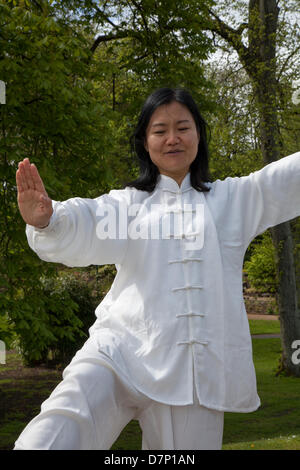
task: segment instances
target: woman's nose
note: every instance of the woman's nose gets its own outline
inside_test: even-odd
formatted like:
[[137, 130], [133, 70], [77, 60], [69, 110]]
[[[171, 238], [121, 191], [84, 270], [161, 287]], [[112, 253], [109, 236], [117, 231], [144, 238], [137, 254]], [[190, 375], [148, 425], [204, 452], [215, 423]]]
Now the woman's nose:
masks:
[[177, 133], [178, 132], [172, 131], [170, 131], [167, 135], [167, 142], [169, 145], [173, 145], [177, 143], [178, 143], [179, 139], [179, 137]]

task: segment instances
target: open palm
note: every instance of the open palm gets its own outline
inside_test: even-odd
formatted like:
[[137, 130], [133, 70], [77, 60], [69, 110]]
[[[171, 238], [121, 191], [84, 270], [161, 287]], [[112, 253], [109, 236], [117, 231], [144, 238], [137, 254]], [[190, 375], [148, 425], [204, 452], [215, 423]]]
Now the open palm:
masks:
[[16, 173], [16, 178], [18, 194], [18, 204], [21, 215], [26, 224], [41, 228], [47, 226], [53, 212], [52, 205], [52, 200], [49, 198], [44, 186], [43, 182], [35, 165], [30, 163], [29, 159], [25, 158], [22, 162], [19, 163], [19, 167]]

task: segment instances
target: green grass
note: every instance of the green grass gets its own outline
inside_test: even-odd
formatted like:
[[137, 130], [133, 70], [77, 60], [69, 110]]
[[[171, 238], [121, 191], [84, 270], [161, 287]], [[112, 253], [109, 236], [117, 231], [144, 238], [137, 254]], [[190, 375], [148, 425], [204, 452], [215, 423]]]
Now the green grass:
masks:
[[[261, 399], [262, 405], [255, 413], [225, 413], [225, 420], [223, 446], [223, 450], [267, 450], [271, 449], [300, 450], [300, 380], [295, 378], [275, 375], [281, 351], [281, 346], [279, 337], [269, 339], [253, 339], [253, 354], [257, 377], [258, 392]], [[5, 366], [0, 365], [0, 397], [4, 399], [0, 401], [0, 436], [0, 449], [10, 449], [18, 436], [29, 420], [30, 413], [34, 416], [38, 412], [40, 404], [48, 396], [55, 386], [55, 382], [60, 380], [60, 374], [54, 371], [51, 376], [41, 374], [37, 377], [20, 377], [19, 382], [15, 379], [11, 379], [11, 384], [8, 377], [1, 376], [1, 372]], [[135, 450], [141, 448], [141, 431], [136, 421], [131, 421], [123, 431], [113, 446], [111, 450]], [[251, 334], [258, 334], [279, 333], [279, 322], [255, 320], [250, 320]], [[12, 361], [15, 367], [19, 367], [20, 361], [15, 357], [8, 356], [8, 362]], [[11, 406], [7, 408], [5, 397]], [[8, 363], [6, 367], [10, 370], [12, 365]]]
[[251, 320], [249, 321], [251, 334], [279, 334], [280, 332], [280, 324], [279, 320]]
[[256, 371], [258, 391], [262, 404], [256, 412], [244, 414], [236, 413], [225, 413], [225, 422], [223, 446], [224, 449], [281, 449], [300, 449], [300, 409], [299, 405], [300, 395], [300, 380], [295, 377], [275, 376], [281, 349], [280, 339], [253, 339], [253, 354]]
[[241, 442], [223, 445], [223, 450], [300, 450], [300, 434], [294, 435], [281, 436], [273, 438], [268, 438], [264, 439]]

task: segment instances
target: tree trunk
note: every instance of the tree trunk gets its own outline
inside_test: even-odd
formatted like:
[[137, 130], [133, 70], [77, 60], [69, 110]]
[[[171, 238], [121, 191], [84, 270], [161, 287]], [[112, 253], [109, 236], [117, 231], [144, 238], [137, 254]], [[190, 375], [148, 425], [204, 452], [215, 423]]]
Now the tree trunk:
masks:
[[[234, 29], [228, 25], [212, 11], [208, 9], [210, 20], [207, 29], [219, 35], [229, 43], [237, 52], [241, 62], [251, 79], [258, 108], [260, 123], [260, 137], [261, 147], [264, 163], [268, 164], [279, 159], [281, 155], [282, 142], [280, 137], [277, 106], [278, 86], [276, 75], [276, 39], [279, 10], [277, 0], [249, 0], [249, 18], [248, 25], [243, 23], [239, 28]], [[282, 353], [280, 369], [291, 375], [300, 377], [300, 365], [293, 358], [294, 349], [293, 344], [296, 340], [300, 341], [300, 316], [299, 312], [294, 259], [294, 248], [290, 221], [271, 228], [271, 233], [276, 253], [277, 271], [279, 286], [277, 297], [280, 318], [281, 330]], [[242, 31], [248, 26], [248, 47], [244, 45], [242, 38]]]
[[[276, 38], [279, 9], [276, 0], [249, 0], [249, 59], [248, 68], [254, 87], [260, 120], [260, 133], [261, 147], [264, 163], [267, 164], [280, 158], [282, 144], [280, 137], [276, 100], [277, 96], [276, 63]], [[290, 375], [300, 377], [300, 365], [293, 362], [293, 355], [295, 351], [292, 346], [294, 341], [300, 339], [300, 315], [298, 305], [294, 258], [294, 247], [290, 223], [286, 222], [270, 229], [276, 253], [276, 261], [279, 287], [277, 297], [280, 318], [282, 351], [281, 363], [279, 371], [284, 370]]]
[[277, 299], [280, 318], [281, 336], [282, 354], [278, 373], [284, 371], [289, 375], [300, 377], [300, 366], [293, 359], [293, 354], [295, 351], [292, 346], [294, 341], [300, 339], [300, 320], [297, 296], [297, 290], [294, 261], [294, 245], [292, 235], [290, 228], [290, 224], [284, 223], [272, 228], [271, 233], [275, 249], [277, 261], [277, 272], [279, 277]]

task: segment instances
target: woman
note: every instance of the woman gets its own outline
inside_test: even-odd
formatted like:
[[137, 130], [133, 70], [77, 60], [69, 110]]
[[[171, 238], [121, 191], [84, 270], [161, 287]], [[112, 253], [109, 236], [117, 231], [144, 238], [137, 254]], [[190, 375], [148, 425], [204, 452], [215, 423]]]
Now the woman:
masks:
[[190, 94], [186, 90], [162, 88], [156, 91], [147, 99], [141, 113], [133, 141], [141, 166], [141, 176], [122, 190], [114, 190], [96, 199], [73, 198], [63, 202], [51, 201], [35, 166], [26, 159], [19, 164], [17, 175], [19, 209], [25, 222], [29, 246], [45, 261], [64, 263], [68, 266], [87, 266], [91, 264], [116, 264], [117, 274], [110, 290], [96, 310], [96, 321], [90, 330], [90, 337], [63, 373], [63, 380], [41, 407], [41, 413], [29, 423], [15, 444], [15, 449], [109, 449], [127, 423], [134, 418], [139, 421], [143, 434], [142, 449], [221, 449], [224, 412], [251, 412], [259, 407], [250, 333], [242, 293], [242, 271], [244, 254], [251, 240], [270, 227], [300, 215], [300, 153], [289, 156], [245, 177], [209, 182], [205, 124]]

